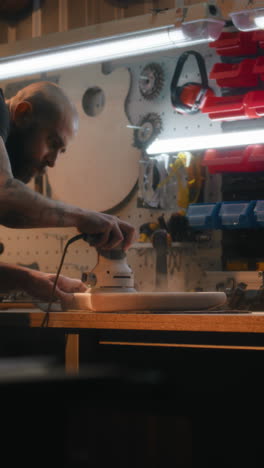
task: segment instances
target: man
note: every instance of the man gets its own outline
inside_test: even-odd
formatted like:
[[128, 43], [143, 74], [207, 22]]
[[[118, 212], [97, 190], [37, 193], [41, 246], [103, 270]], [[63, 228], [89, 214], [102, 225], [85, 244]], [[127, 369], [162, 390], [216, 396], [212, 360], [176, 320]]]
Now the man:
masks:
[[[133, 242], [135, 235], [135, 229], [129, 224], [113, 216], [77, 207], [50, 199], [39, 194], [25, 185], [35, 176], [44, 172], [46, 167], [54, 167], [57, 158], [61, 153], [65, 152], [70, 141], [76, 135], [78, 127], [78, 117], [75, 107], [60, 87], [50, 82], [39, 82], [30, 85], [19, 91], [16, 96], [5, 102], [2, 93], [0, 97], [0, 223], [10, 228], [59, 227], [76, 227], [79, 232], [91, 234], [95, 240], [93, 245], [97, 248], [110, 249], [122, 244], [126, 250]], [[1, 288], [20, 287], [30, 294], [35, 295], [44, 300], [49, 300], [54, 278], [47, 274], [10, 265], [2, 265], [0, 269]], [[58, 282], [56, 294], [59, 299], [66, 293], [78, 290], [83, 291], [85, 287], [80, 281], [62, 277]]]
[[[36, 8], [34, 4], [34, 0], [0, 0], [0, 20], [6, 21], [9, 24], [13, 24], [26, 18], [32, 14], [34, 7]], [[37, 6], [39, 8], [44, 4], [44, 0], [40, 0]]]

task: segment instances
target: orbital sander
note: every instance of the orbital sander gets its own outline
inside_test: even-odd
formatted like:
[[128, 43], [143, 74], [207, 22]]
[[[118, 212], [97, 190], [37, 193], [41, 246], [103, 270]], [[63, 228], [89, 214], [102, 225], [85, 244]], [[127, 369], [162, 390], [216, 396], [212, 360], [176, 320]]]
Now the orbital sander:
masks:
[[85, 273], [83, 275], [83, 280], [88, 287], [87, 293], [118, 292], [127, 292], [131, 293], [136, 292], [134, 285], [134, 275], [131, 269], [127, 263], [127, 257], [125, 251], [121, 248], [116, 248], [111, 250], [97, 250], [98, 258], [97, 263], [91, 272]]

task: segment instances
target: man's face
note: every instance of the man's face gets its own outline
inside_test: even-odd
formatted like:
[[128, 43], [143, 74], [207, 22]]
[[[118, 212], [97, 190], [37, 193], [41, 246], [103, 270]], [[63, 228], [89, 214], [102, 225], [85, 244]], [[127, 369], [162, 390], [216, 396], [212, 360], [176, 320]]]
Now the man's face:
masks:
[[11, 130], [6, 145], [14, 177], [27, 184], [35, 176], [44, 174], [46, 167], [54, 167], [58, 155], [65, 152], [68, 144], [74, 135], [72, 125], [60, 122], [48, 128], [39, 128], [33, 125], [28, 128], [22, 128], [13, 123], [11, 125]]

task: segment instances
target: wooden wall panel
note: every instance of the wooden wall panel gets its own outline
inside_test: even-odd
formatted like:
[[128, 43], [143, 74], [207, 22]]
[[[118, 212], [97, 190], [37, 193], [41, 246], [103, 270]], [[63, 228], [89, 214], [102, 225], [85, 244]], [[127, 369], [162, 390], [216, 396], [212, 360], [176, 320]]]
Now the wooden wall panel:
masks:
[[[145, 14], [146, 12], [150, 13], [149, 8], [150, 10], [153, 6], [153, 1], [149, 2], [150, 1], [146, 1], [142, 3], [141, 2], [139, 3], [137, 2], [134, 4], [129, 5], [127, 8], [124, 8], [124, 16], [127, 17], [131, 17]], [[148, 8], [147, 6], [148, 3]]]
[[114, 20], [123, 17], [123, 8], [118, 8], [112, 5], [108, 2], [105, 0], [97, 0], [98, 8], [98, 22], [105, 22]]
[[87, 0], [78, 0], [78, 8], [76, 8], [76, 0], [68, 0], [68, 28], [70, 29], [74, 29], [86, 26], [88, 24], [87, 17], [87, 11], [88, 9]]
[[49, 34], [49, 33], [58, 32], [59, 28], [59, 13], [58, 0], [46, 0], [42, 9], [42, 35]]
[[177, 0], [154, 0], [152, 1], [153, 5], [153, 8], [167, 8], [172, 9], [170, 8], [175, 8], [177, 4]]
[[6, 24], [2, 23], [0, 23], [0, 43], [6, 43], [8, 40], [8, 29]]
[[[60, 16], [64, 16], [65, 12], [68, 19], [68, 23], [67, 27], [69, 30], [84, 27], [90, 25], [102, 23], [127, 17], [132, 17], [142, 15], [150, 12], [154, 8], [174, 8], [180, 5], [182, 0], [149, 0], [130, 2], [129, 6], [121, 8], [113, 4], [108, 0], [67, 0], [65, 3], [67, 7], [67, 11], [61, 11], [62, 15], [59, 14], [59, 0], [45, 0], [41, 13], [42, 23], [42, 35], [59, 31], [59, 20]], [[14, 32], [14, 39], [17, 40], [30, 38], [32, 34], [32, 19], [28, 18], [19, 23]], [[7, 27], [4, 23], [0, 25], [0, 43], [4, 43], [8, 41]], [[201, 0], [185, 0], [184, 5], [189, 5], [201, 2]]]
[[98, 2], [94, 0], [86, 0], [87, 19], [87, 25], [97, 24], [100, 23], [99, 11]]
[[19, 22], [16, 28], [16, 40], [24, 39], [28, 39], [32, 37], [32, 17], [29, 17]]

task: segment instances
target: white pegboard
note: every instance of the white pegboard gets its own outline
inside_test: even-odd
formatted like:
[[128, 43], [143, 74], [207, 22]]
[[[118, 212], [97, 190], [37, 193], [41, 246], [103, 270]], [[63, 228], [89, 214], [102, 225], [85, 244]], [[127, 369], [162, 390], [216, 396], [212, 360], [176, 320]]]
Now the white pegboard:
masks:
[[[222, 133], [221, 127], [221, 123], [217, 121], [211, 121], [206, 114], [182, 115], [176, 112], [171, 105], [170, 90], [170, 85], [178, 59], [186, 50], [193, 50], [198, 52], [203, 56], [208, 74], [215, 63], [220, 60], [215, 51], [206, 44], [185, 48], [177, 48], [173, 51], [169, 51], [153, 55], [146, 56], [140, 60], [131, 59], [131, 62], [116, 62], [111, 65], [113, 69], [117, 67], [124, 66], [130, 70], [131, 76], [131, 82], [130, 91], [126, 101], [126, 109], [128, 117], [132, 125], [137, 125], [140, 121], [142, 117], [151, 112], [158, 113], [161, 117], [163, 124], [163, 129], [158, 138], [163, 139], [172, 138], [178, 134], [187, 138], [192, 134], [193, 136], [197, 135], [213, 133]], [[164, 85], [159, 96], [151, 101], [144, 99], [140, 93], [139, 84], [141, 73], [145, 66], [151, 63], [157, 63], [162, 67], [165, 79]], [[187, 82], [200, 82], [200, 74], [194, 57], [190, 56], [184, 65], [182, 76], [179, 82], [179, 86]], [[216, 95], [219, 95], [219, 89], [216, 85], [215, 81], [209, 79], [209, 85], [213, 90]], [[108, 67], [109, 72], [111, 67]]]

